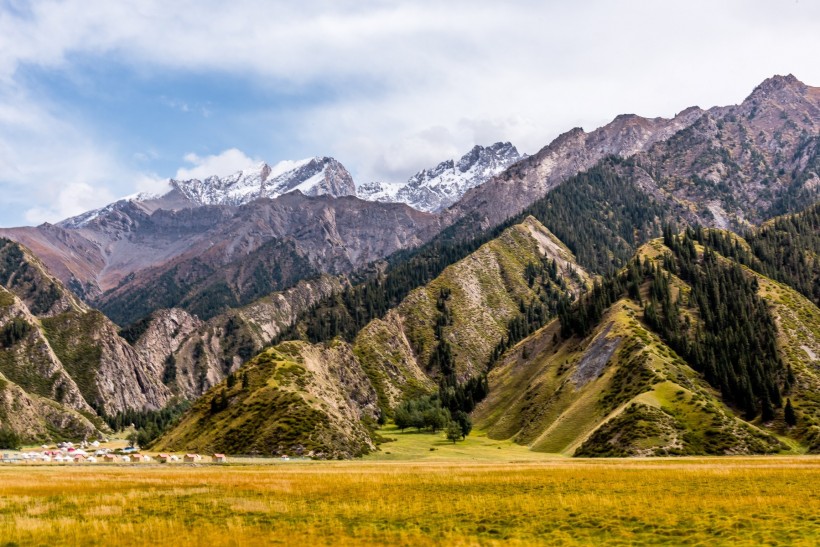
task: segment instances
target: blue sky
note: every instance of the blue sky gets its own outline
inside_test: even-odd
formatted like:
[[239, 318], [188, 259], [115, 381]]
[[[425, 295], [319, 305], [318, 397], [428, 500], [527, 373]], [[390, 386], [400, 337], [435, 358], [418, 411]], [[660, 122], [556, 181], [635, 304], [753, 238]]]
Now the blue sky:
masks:
[[820, 85], [820, 4], [806, 1], [623, 2], [461, 1], [306, 0], [301, 3], [248, 0], [227, 3], [205, 0], [107, 2], [95, 0], [0, 1], [0, 226], [53, 222], [135, 192], [160, 188], [165, 177], [224, 175], [260, 160], [271, 162], [320, 155], [334, 156], [349, 168], [357, 182], [405, 179], [417, 170], [461, 154], [473, 145], [508, 140], [532, 154], [560, 133], [578, 125], [591, 130], [623, 112], [668, 117], [690, 105], [709, 106], [740, 102], [758, 82], [774, 74], [793, 73], [809, 85]]

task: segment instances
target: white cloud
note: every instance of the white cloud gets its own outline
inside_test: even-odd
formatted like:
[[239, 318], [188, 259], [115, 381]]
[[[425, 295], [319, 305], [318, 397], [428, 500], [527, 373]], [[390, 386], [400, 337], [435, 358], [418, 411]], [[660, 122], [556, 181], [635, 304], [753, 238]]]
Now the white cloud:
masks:
[[0, 213], [0, 225], [16, 224], [24, 220], [31, 222], [56, 221], [108, 203], [120, 188], [127, 187], [130, 174], [119, 163], [111, 152], [89, 137], [81, 126], [56, 114], [50, 105], [34, 100], [19, 86], [12, 85], [0, 86], [0, 179], [0, 184], [4, 197]]
[[[200, 0], [120, 2], [101, 0], [43, 0], [28, 4], [24, 17], [0, 6], [0, 89], [19, 85], [20, 66], [70, 72], [75, 58], [113, 58], [149, 78], [157, 74], [204, 74], [264, 90], [309, 97], [286, 109], [272, 105], [274, 123], [264, 124], [265, 113], [244, 113], [263, 141], [287, 134], [288, 150], [298, 156], [333, 155], [351, 169], [358, 180], [402, 180], [416, 170], [463, 153], [473, 145], [507, 139], [532, 154], [561, 132], [580, 125], [589, 130], [624, 112], [669, 116], [694, 103], [704, 107], [738, 102], [767, 76], [792, 72], [808, 84], [819, 85], [820, 3], [753, 0], [655, 2], [648, 0], [566, 2], [455, 0], [451, 1], [307, 0], [298, 3], [266, 0]], [[35, 193], [43, 211], [56, 211], [57, 181], [82, 182], [121, 195], [146, 182], [120, 165], [118, 151], [106, 148], [82, 123], [68, 122], [28, 100], [18, 103], [0, 92], [0, 185], [16, 184], [18, 200], [21, 181], [51, 181]], [[255, 162], [237, 149], [210, 156], [191, 155], [176, 177], [200, 177], [231, 172]], [[165, 108], [201, 113], [200, 122], [220, 106], [165, 98]], [[192, 133], [190, 149], [221, 149], [233, 142], [202, 142]], [[280, 152], [272, 149], [266, 161], [282, 159]], [[318, 90], [328, 90], [316, 100], [308, 99]]]
[[43, 222], [51, 222], [71, 217], [113, 201], [114, 197], [108, 189], [80, 182], [74, 182], [67, 185], [59, 190], [53, 201], [46, 207], [35, 207], [28, 209], [25, 213], [25, 220], [33, 224], [39, 224]]
[[183, 167], [177, 170], [175, 178], [179, 180], [198, 179], [203, 179], [211, 175], [224, 176], [230, 175], [259, 163], [261, 160], [250, 158], [241, 151], [235, 148], [232, 148], [215, 155], [200, 156], [194, 153], [189, 153], [184, 156], [184, 160], [194, 167]]
[[163, 178], [156, 174], [152, 173], [139, 173], [135, 178], [134, 187], [137, 193], [143, 193], [155, 195], [163, 195], [171, 189], [168, 178]]

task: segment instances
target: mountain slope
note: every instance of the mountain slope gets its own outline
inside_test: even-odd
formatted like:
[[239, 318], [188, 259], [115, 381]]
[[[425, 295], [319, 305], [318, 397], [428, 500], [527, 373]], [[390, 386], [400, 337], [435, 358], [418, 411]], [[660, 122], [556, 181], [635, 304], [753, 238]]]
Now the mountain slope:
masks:
[[[440, 219], [401, 204], [364, 202], [345, 195], [335, 200], [330, 194], [342, 194], [351, 182], [341, 167], [330, 161], [322, 170], [306, 178], [307, 183], [321, 175], [321, 182], [296, 184], [290, 191], [271, 200], [257, 193], [246, 203], [229, 192], [247, 190], [251, 174], [242, 173], [225, 188], [204, 184], [185, 187], [191, 199], [179, 187], [159, 199], [125, 199], [103, 209], [54, 225], [0, 230], [0, 234], [29, 246], [55, 275], [85, 301], [97, 307], [106, 307], [109, 298], [120, 298], [119, 292], [139, 291], [145, 284], [157, 285], [156, 303], [136, 302], [145, 308], [128, 318], [116, 317], [117, 322], [128, 323], [160, 307], [184, 306], [209, 317], [229, 306], [242, 305], [275, 290], [283, 289], [301, 279], [324, 273], [345, 273], [399, 250], [420, 244], [439, 232]], [[307, 175], [320, 166], [309, 162], [296, 171]], [[216, 302], [215, 309], [206, 311], [209, 299]], [[395, 227], [385, 238], [384, 225]], [[328, 192], [318, 190], [328, 185]]]
[[[96, 299], [95, 304], [119, 324], [127, 324], [160, 308], [183, 307], [207, 319], [231, 307], [244, 305], [269, 293], [287, 288], [301, 279], [313, 277], [321, 273], [347, 273], [401, 249], [415, 247], [438, 233], [440, 225], [436, 216], [417, 211], [402, 204], [376, 204], [350, 197], [332, 198], [325, 196], [310, 198], [291, 192], [274, 200], [260, 199], [236, 209], [229, 218], [197, 236], [180, 255], [144, 269]], [[172, 213], [156, 212], [153, 217]], [[389, 234], [384, 231], [385, 225], [391, 227]], [[191, 210], [191, 214], [199, 214], [200, 209]], [[185, 211], [173, 215], [184, 216]]]
[[322, 298], [342, 290], [342, 281], [330, 276], [323, 276], [316, 279], [300, 282], [285, 291], [270, 294], [244, 307], [233, 309], [204, 322], [180, 309], [159, 310], [143, 321], [133, 333], [129, 334], [135, 348], [144, 361], [163, 364], [162, 378], [164, 383], [176, 394], [186, 399], [193, 400], [218, 383], [265, 347], [282, 331], [289, 328], [300, 312]]
[[29, 251], [8, 240], [0, 239], [0, 282], [11, 298], [3, 316], [4, 328], [17, 331], [13, 344], [3, 352], [4, 375], [25, 389], [60, 402], [66, 401], [79, 410], [87, 412], [93, 409], [110, 416], [127, 409], [160, 409], [170, 400], [171, 393], [160, 381], [161, 371], [142, 361], [134, 349], [117, 334], [117, 327], [101, 313], [87, 307], [62, 286]]
[[[606, 283], [602, 291], [595, 290], [576, 311], [525, 339], [506, 355], [490, 375], [490, 394], [475, 411], [476, 422], [494, 438], [511, 438], [536, 450], [586, 456], [766, 453], [800, 445], [816, 452], [818, 414], [816, 356], [820, 310], [791, 289], [736, 265], [708, 249], [699, 248], [696, 255], [664, 246], [658, 239], [643, 247], [618, 284]], [[731, 302], [759, 302], [757, 311], [735, 313], [725, 326], [708, 314], [724, 308], [700, 301], [704, 288], [719, 294], [733, 283], [746, 289], [733, 289]], [[799, 417], [796, 425], [787, 424], [784, 411], [786, 397]], [[755, 352], [735, 345], [741, 333], [759, 345]], [[727, 361], [720, 356], [719, 351], [733, 352]]]
[[[358, 428], [335, 431], [350, 421], [337, 421], [327, 410], [338, 406], [339, 397], [354, 402], [351, 413], [375, 419], [388, 414], [405, 397], [434, 391], [437, 381], [453, 373], [459, 384], [482, 374], [508, 333], [511, 321], [521, 315], [521, 308], [547, 313], [557, 305], [558, 298], [584, 290], [589, 278], [575, 263], [572, 254], [532, 217], [522, 223], [511, 227], [464, 259], [450, 266], [433, 282], [410, 293], [401, 304], [383, 318], [372, 321], [349, 343], [337, 339], [325, 343], [285, 342], [261, 354], [238, 372], [230, 387], [227, 380], [207, 393], [175, 429], [159, 440], [159, 447], [192, 449], [206, 446], [241, 452], [257, 450], [264, 445], [269, 454], [293, 452], [326, 435], [327, 426], [342, 443], [335, 448], [325, 445], [314, 447], [326, 455], [340, 452], [349, 455], [374, 448], [370, 436], [360, 437]], [[328, 419], [315, 416], [305, 424], [257, 435], [250, 430], [237, 442], [238, 420], [261, 421], [264, 412], [280, 412], [265, 404], [253, 406], [251, 401], [283, 398], [288, 391], [286, 408], [317, 409]], [[296, 366], [302, 387], [281, 384], [277, 374]], [[452, 346], [453, 371], [432, 356], [445, 345]], [[238, 385], [245, 370], [265, 378], [243, 390]], [[555, 269], [554, 275], [535, 283], [541, 263]], [[355, 451], [349, 443], [351, 430], [355, 433]], [[315, 327], [307, 323], [299, 328], [309, 330]], [[226, 390], [224, 409], [221, 391]]]
[[689, 108], [672, 119], [659, 118], [649, 119], [633, 115], [621, 115], [610, 123], [590, 133], [586, 133], [580, 128], [575, 128], [561, 135], [537, 153], [520, 161], [482, 185], [470, 190], [446, 212], [446, 218], [454, 220], [466, 216], [486, 227], [497, 224], [514, 215], [569, 178], [593, 166], [608, 156], [629, 157], [657, 142], [663, 141], [694, 122], [703, 112], [697, 108]]
[[177, 426], [163, 436], [153, 448], [160, 450], [191, 450], [240, 454], [267, 455], [275, 454], [308, 455], [319, 458], [353, 457], [367, 452], [375, 447], [361, 419], [367, 417], [374, 420], [376, 413], [376, 395], [364, 372], [346, 344], [333, 344], [325, 347], [311, 346], [302, 342], [289, 342], [267, 350], [257, 356], [237, 374], [198, 400]]

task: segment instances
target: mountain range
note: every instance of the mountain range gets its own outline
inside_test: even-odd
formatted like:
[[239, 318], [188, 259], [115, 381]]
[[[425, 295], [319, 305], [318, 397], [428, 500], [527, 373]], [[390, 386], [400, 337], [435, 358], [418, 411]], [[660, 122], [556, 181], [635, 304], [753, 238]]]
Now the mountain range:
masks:
[[[32, 440], [95, 435], [137, 413], [159, 413], [191, 400], [193, 406], [155, 444], [166, 449], [350, 457], [378, 448], [374, 425], [413, 405], [436, 405], [453, 417], [470, 414], [475, 425], [494, 438], [515, 440], [536, 450], [590, 456], [755, 453], [819, 449], [820, 251], [817, 202], [820, 192], [820, 91], [789, 76], [768, 78], [737, 106], [686, 109], [670, 119], [623, 115], [593, 132], [571, 129], [530, 157], [506, 143], [475, 147], [462, 157], [419, 172], [404, 183], [356, 183], [339, 161], [325, 157], [253, 167], [230, 176], [169, 182], [166, 194], [134, 196], [59, 223], [1, 230], [0, 299], [0, 425]], [[723, 308], [728, 294], [743, 308]]]

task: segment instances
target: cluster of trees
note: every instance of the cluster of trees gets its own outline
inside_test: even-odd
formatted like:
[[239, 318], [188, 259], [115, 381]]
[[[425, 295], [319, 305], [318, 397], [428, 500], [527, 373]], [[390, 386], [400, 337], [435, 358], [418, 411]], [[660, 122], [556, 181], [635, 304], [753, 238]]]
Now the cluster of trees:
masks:
[[413, 427], [419, 430], [429, 430], [435, 432], [439, 430], [446, 430], [448, 439], [455, 441], [465, 438], [472, 431], [472, 423], [468, 413], [460, 410], [451, 413], [449, 409], [442, 405], [440, 398], [435, 394], [404, 400], [394, 411], [394, 423], [402, 430]]
[[[61, 296], [61, 292], [55, 284], [43, 278], [26, 260], [20, 245], [5, 238], [0, 238], [0, 285], [8, 287], [9, 282], [13, 281], [18, 291], [18, 295], [29, 302], [29, 309], [35, 315], [41, 315], [49, 311]], [[25, 294], [21, 295], [18, 290], [23, 290]]]
[[820, 202], [801, 213], [778, 218], [770, 223], [749, 232], [744, 237], [749, 247], [742, 244], [738, 238], [727, 232], [716, 230], [707, 230], [697, 226], [690, 231], [692, 239], [766, 276], [788, 285], [820, 305]]
[[779, 218], [747, 235], [746, 239], [759, 263], [759, 267], [749, 264], [761, 273], [791, 286], [812, 300], [816, 305], [820, 306], [820, 201], [801, 213]]
[[592, 289], [580, 297], [575, 304], [568, 301], [561, 301], [558, 310], [558, 315], [561, 326], [561, 336], [567, 338], [575, 334], [583, 337], [590, 333], [600, 322], [604, 312], [615, 302], [627, 293], [627, 287], [638, 285], [641, 279], [634, 279], [630, 276], [636, 273], [633, 268], [627, 268], [626, 275], [613, 275], [605, 278], [600, 282], [596, 281]]
[[0, 428], [0, 449], [9, 449], [14, 450], [19, 449], [22, 443], [22, 440], [18, 434], [14, 431], [10, 429], [4, 428]]
[[[557, 315], [559, 308], [567, 308], [574, 295], [569, 294], [565, 279], [559, 273], [558, 266], [555, 260], [544, 257], [538, 265], [529, 262], [525, 269], [525, 275], [531, 289], [537, 282], [537, 298], [526, 304], [523, 300], [519, 300], [519, 314], [508, 321], [507, 334], [495, 347], [490, 357], [488, 368], [492, 367], [505, 351], [543, 326], [551, 319]], [[568, 275], [578, 275], [573, 269]]]
[[[676, 260], [672, 272], [688, 283], [691, 289], [687, 302], [681, 303], [679, 298], [673, 298], [667, 276], [656, 270], [653, 274], [653, 284], [646, 310], [646, 322], [661, 334], [670, 346], [702, 373], [710, 384], [721, 390], [723, 397], [744, 410], [749, 418], [759, 415], [766, 421], [774, 418], [774, 408], [781, 406], [780, 382], [784, 382], [784, 390], [788, 391], [791, 378], [778, 353], [776, 325], [765, 303], [757, 294], [758, 285], [755, 277], [747, 275], [737, 263], [724, 264], [710, 246], [706, 246], [700, 259], [695, 248], [696, 230], [688, 229], [679, 237], [670, 230], [664, 230], [664, 244], [671, 249]], [[693, 331], [679, 322], [681, 304], [697, 311], [700, 322]]]
[[[627, 295], [641, 303], [640, 286], [649, 281], [648, 301], [644, 303], [644, 320], [673, 349], [704, 375], [708, 382], [721, 391], [724, 399], [744, 410], [750, 419], [760, 414], [764, 421], [773, 418], [775, 409], [782, 405], [781, 389], [787, 394], [794, 376], [783, 363], [777, 351], [777, 329], [765, 303], [758, 295], [756, 278], [746, 274], [737, 262], [727, 263], [719, 259], [713, 245], [732, 255], [737, 255], [743, 249], [715, 232], [689, 228], [681, 235], [676, 235], [674, 227], [667, 226], [663, 228], [664, 243], [673, 252], [662, 258], [659, 265], [634, 258], [620, 274], [607, 277], [572, 305], [562, 305], [558, 310], [563, 336], [586, 336], [598, 325], [605, 310], [620, 298]], [[691, 290], [686, 297], [677, 296], [672, 288], [672, 275], [677, 276], [688, 284]], [[697, 254], [696, 241], [705, 247], [701, 257]], [[696, 317], [700, 320], [694, 323], [689, 317]]]
[[160, 410], [136, 410], [130, 409], [120, 412], [113, 416], [102, 416], [109, 426], [117, 432], [133, 425], [136, 430], [128, 437], [130, 442], [141, 447], [146, 447], [163, 433], [174, 425], [190, 406], [190, 402], [184, 401], [166, 407]]
[[465, 257], [499, 234], [508, 223], [493, 230], [481, 233], [476, 237], [466, 241], [457, 240], [453, 234], [457, 232], [452, 228], [445, 231], [432, 241], [414, 251], [398, 253], [390, 258], [390, 265], [386, 271], [377, 273], [370, 279], [349, 287], [340, 293], [327, 297], [305, 312], [295, 326], [281, 334], [274, 342], [301, 337], [302, 332], [307, 340], [314, 343], [330, 340], [338, 336], [351, 341], [362, 328], [374, 319], [384, 316], [389, 310], [396, 306], [414, 289], [431, 281], [449, 265]]
[[554, 233], [575, 255], [578, 262], [588, 270], [603, 275], [611, 275], [628, 262], [639, 245], [660, 234], [660, 221], [669, 220], [669, 213], [664, 205], [658, 203], [619, 171], [629, 172], [633, 167], [632, 162], [611, 156], [587, 171], [571, 178], [528, 207], [524, 214], [531, 214]]
[[466, 382], [460, 383], [457, 377], [455, 356], [451, 346], [444, 335], [444, 328], [452, 324], [452, 315], [448, 302], [451, 293], [449, 289], [443, 287], [438, 294], [436, 307], [438, 314], [434, 331], [437, 343], [428, 363], [428, 370], [439, 375], [439, 387], [437, 400], [452, 416], [469, 413], [473, 410], [476, 404], [485, 398], [489, 391], [486, 371], [482, 371], [478, 376], [470, 378]]
[[28, 322], [21, 318], [14, 318], [0, 329], [0, 348], [7, 348], [12, 346], [19, 341], [25, 338], [32, 329], [33, 328]]

